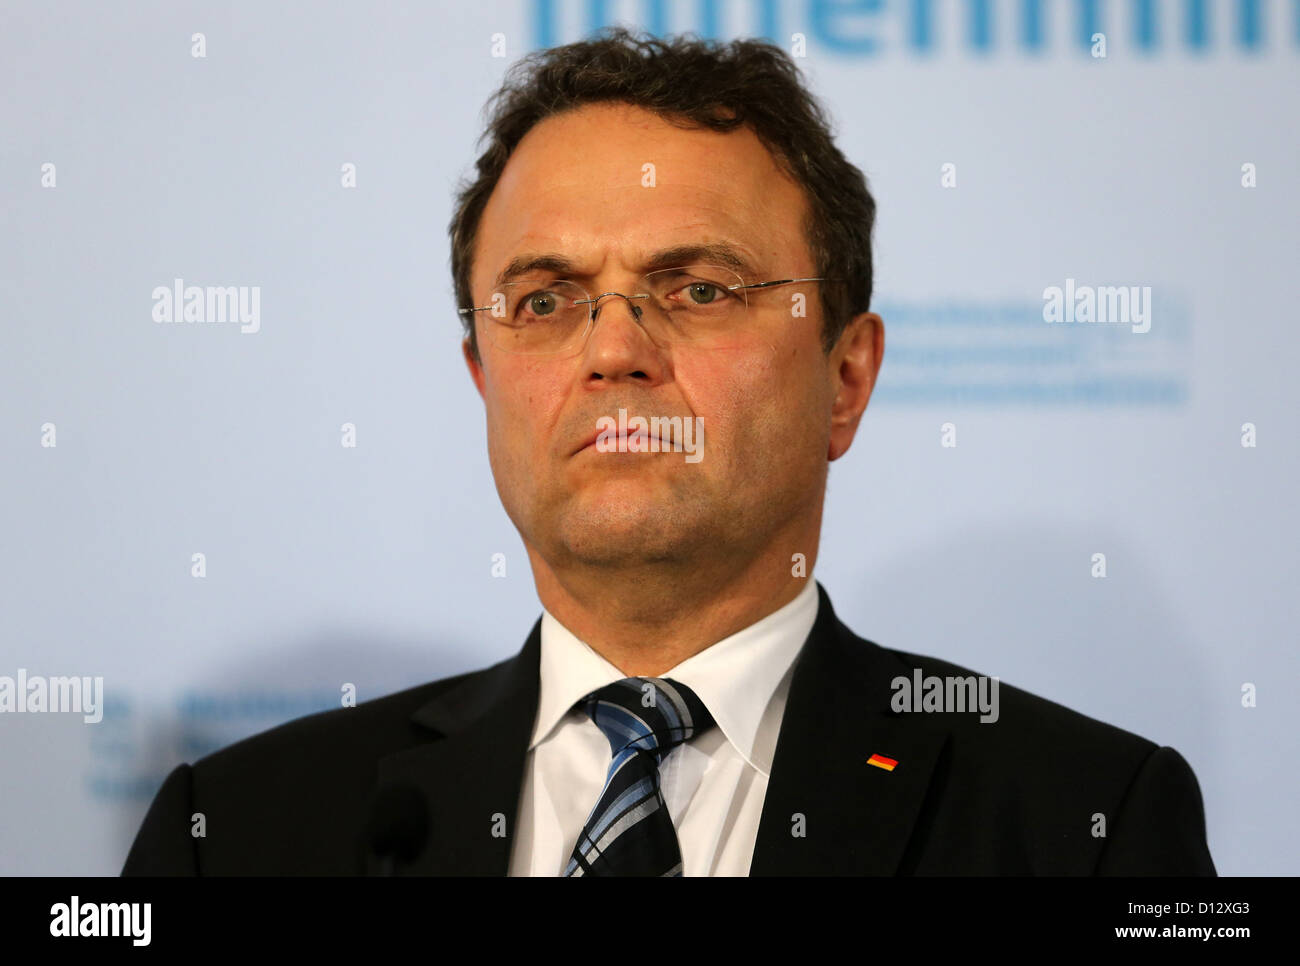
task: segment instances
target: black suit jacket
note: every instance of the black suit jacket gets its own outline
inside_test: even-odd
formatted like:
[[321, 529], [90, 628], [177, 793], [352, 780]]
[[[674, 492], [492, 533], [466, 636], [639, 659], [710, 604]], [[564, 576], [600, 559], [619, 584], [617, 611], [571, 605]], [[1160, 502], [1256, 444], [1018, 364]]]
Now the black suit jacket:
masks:
[[[891, 683], [897, 676], [974, 674], [942, 661], [889, 650], [857, 637], [837, 619], [820, 585], [820, 611], [795, 666], [750, 868], [751, 874], [876, 875], [1214, 875], [1198, 783], [1179, 753], [1015, 688], [1001, 684], [999, 721], [981, 724], [977, 713], [899, 713], [890, 709]], [[517, 656], [483, 670], [448, 678], [362, 704], [308, 716], [259, 734], [171, 772], [151, 806], [126, 860], [123, 875], [223, 875], [364, 874], [377, 870], [363, 835], [376, 793], [388, 785], [415, 785], [428, 806], [428, 833], [422, 852], [398, 870], [401, 874], [506, 875], [527, 748], [539, 698], [540, 620]], [[891, 772], [866, 763], [873, 753], [899, 762]], [[204, 814], [206, 836], [191, 836], [193, 814]]]

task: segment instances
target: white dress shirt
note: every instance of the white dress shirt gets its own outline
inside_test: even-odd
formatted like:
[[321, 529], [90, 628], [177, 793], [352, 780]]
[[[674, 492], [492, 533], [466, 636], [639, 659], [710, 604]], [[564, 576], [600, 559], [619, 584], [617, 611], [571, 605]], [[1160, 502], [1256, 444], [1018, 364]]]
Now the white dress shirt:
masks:
[[[671, 751], [660, 764], [661, 788], [681, 846], [684, 876], [743, 876], [748, 874], [794, 663], [815, 621], [820, 603], [814, 581], [810, 579], [795, 600], [754, 624], [714, 644], [662, 674], [692, 689], [715, 719], [718, 726]], [[539, 705], [525, 765], [509, 872], [513, 876], [557, 876], [562, 874], [583, 827], [601, 793], [612, 757], [609, 741], [589, 717], [572, 706], [590, 692], [627, 676], [544, 611], [542, 618]]]

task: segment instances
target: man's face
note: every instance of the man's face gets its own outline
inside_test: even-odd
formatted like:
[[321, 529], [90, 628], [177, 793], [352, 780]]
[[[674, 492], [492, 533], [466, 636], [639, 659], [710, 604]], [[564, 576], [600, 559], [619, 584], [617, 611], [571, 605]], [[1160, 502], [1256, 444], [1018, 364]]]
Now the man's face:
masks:
[[[827, 462], [848, 447], [832, 430], [832, 409], [839, 387], [837, 352], [828, 359], [821, 349], [822, 312], [818, 282], [749, 290], [746, 326], [721, 345], [657, 344], [633, 317], [629, 301], [605, 297], [585, 348], [558, 356], [512, 354], [492, 345], [490, 312], [475, 313], [481, 362], [466, 358], [485, 403], [490, 461], [502, 503], [529, 548], [554, 570], [577, 564], [614, 568], [652, 563], [697, 563], [717, 555], [759, 552], [795, 519], [820, 518]], [[726, 244], [748, 262], [745, 283], [817, 275], [802, 228], [808, 207], [802, 191], [777, 165], [758, 139], [747, 129], [726, 133], [679, 128], [644, 110], [621, 104], [598, 104], [546, 119], [528, 133], [510, 159], [480, 221], [471, 279], [475, 306], [491, 304], [500, 271], [518, 256], [558, 254], [574, 263], [563, 275], [591, 293], [639, 291], [637, 280], [660, 250], [685, 245]], [[691, 463], [682, 452], [603, 452], [590, 442], [602, 417], [617, 417], [620, 407], [630, 416], [703, 418], [703, 458]], [[647, 186], [647, 164], [653, 165], [653, 186]], [[792, 311], [802, 300], [806, 315]]]

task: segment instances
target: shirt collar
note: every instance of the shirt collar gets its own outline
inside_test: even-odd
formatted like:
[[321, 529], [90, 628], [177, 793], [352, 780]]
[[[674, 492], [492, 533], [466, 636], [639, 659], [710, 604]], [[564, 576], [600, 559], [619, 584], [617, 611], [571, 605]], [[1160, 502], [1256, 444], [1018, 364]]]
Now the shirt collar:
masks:
[[[774, 748], [754, 748], [764, 713], [814, 625], [820, 601], [812, 579], [790, 603], [755, 623], [697, 653], [661, 675], [690, 687], [707, 707], [724, 736], [749, 763], [766, 775]], [[544, 610], [541, 625], [540, 690], [538, 713], [530, 743], [530, 751], [548, 737], [577, 701], [591, 692], [626, 676]]]

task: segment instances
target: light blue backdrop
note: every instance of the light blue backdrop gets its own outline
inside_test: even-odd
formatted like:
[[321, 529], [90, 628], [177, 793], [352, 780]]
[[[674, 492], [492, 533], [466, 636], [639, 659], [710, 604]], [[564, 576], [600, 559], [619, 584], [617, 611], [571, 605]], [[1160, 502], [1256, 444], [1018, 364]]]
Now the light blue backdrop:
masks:
[[[160, 778], [176, 763], [293, 716], [338, 704], [343, 681], [368, 697], [497, 661], [516, 651], [540, 610], [520, 542], [498, 503], [486, 458], [481, 407], [460, 359], [445, 232], [455, 180], [471, 166], [483, 102], [517, 56], [617, 19], [662, 30], [767, 35], [791, 51], [837, 120], [840, 145], [867, 174], [879, 203], [877, 303], [888, 332], [882, 380], [852, 452], [833, 467], [818, 574], [850, 627], [881, 644], [970, 666], [1181, 750], [1202, 782], [1212, 853], [1222, 874], [1298, 873], [1297, 623], [1296, 274], [1300, 217], [1300, 4], [1289, 2], [712, 2], [201, 5], [173, 3], [8, 3], [0, 17], [0, 450], [1, 454], [0, 674], [103, 676], [107, 713], [97, 725], [70, 714], [0, 713], [0, 873], [115, 874]], [[1152, 328], [1045, 323], [1042, 291], [1067, 284], [1151, 287]], [[257, 286], [260, 327], [153, 321], [155, 286]], [[942, 424], [955, 424], [958, 446], [940, 446]], [[507, 577], [491, 576], [492, 554], [506, 554]], [[1092, 554], [1106, 554], [1107, 577], [1092, 577]], [[205, 554], [206, 577], [192, 577], [192, 554]], [[356, 426], [356, 447], [341, 446], [343, 423]], [[1257, 446], [1241, 446], [1244, 423], [1256, 426]], [[1244, 684], [1257, 688], [1257, 707], [1242, 707]]]

